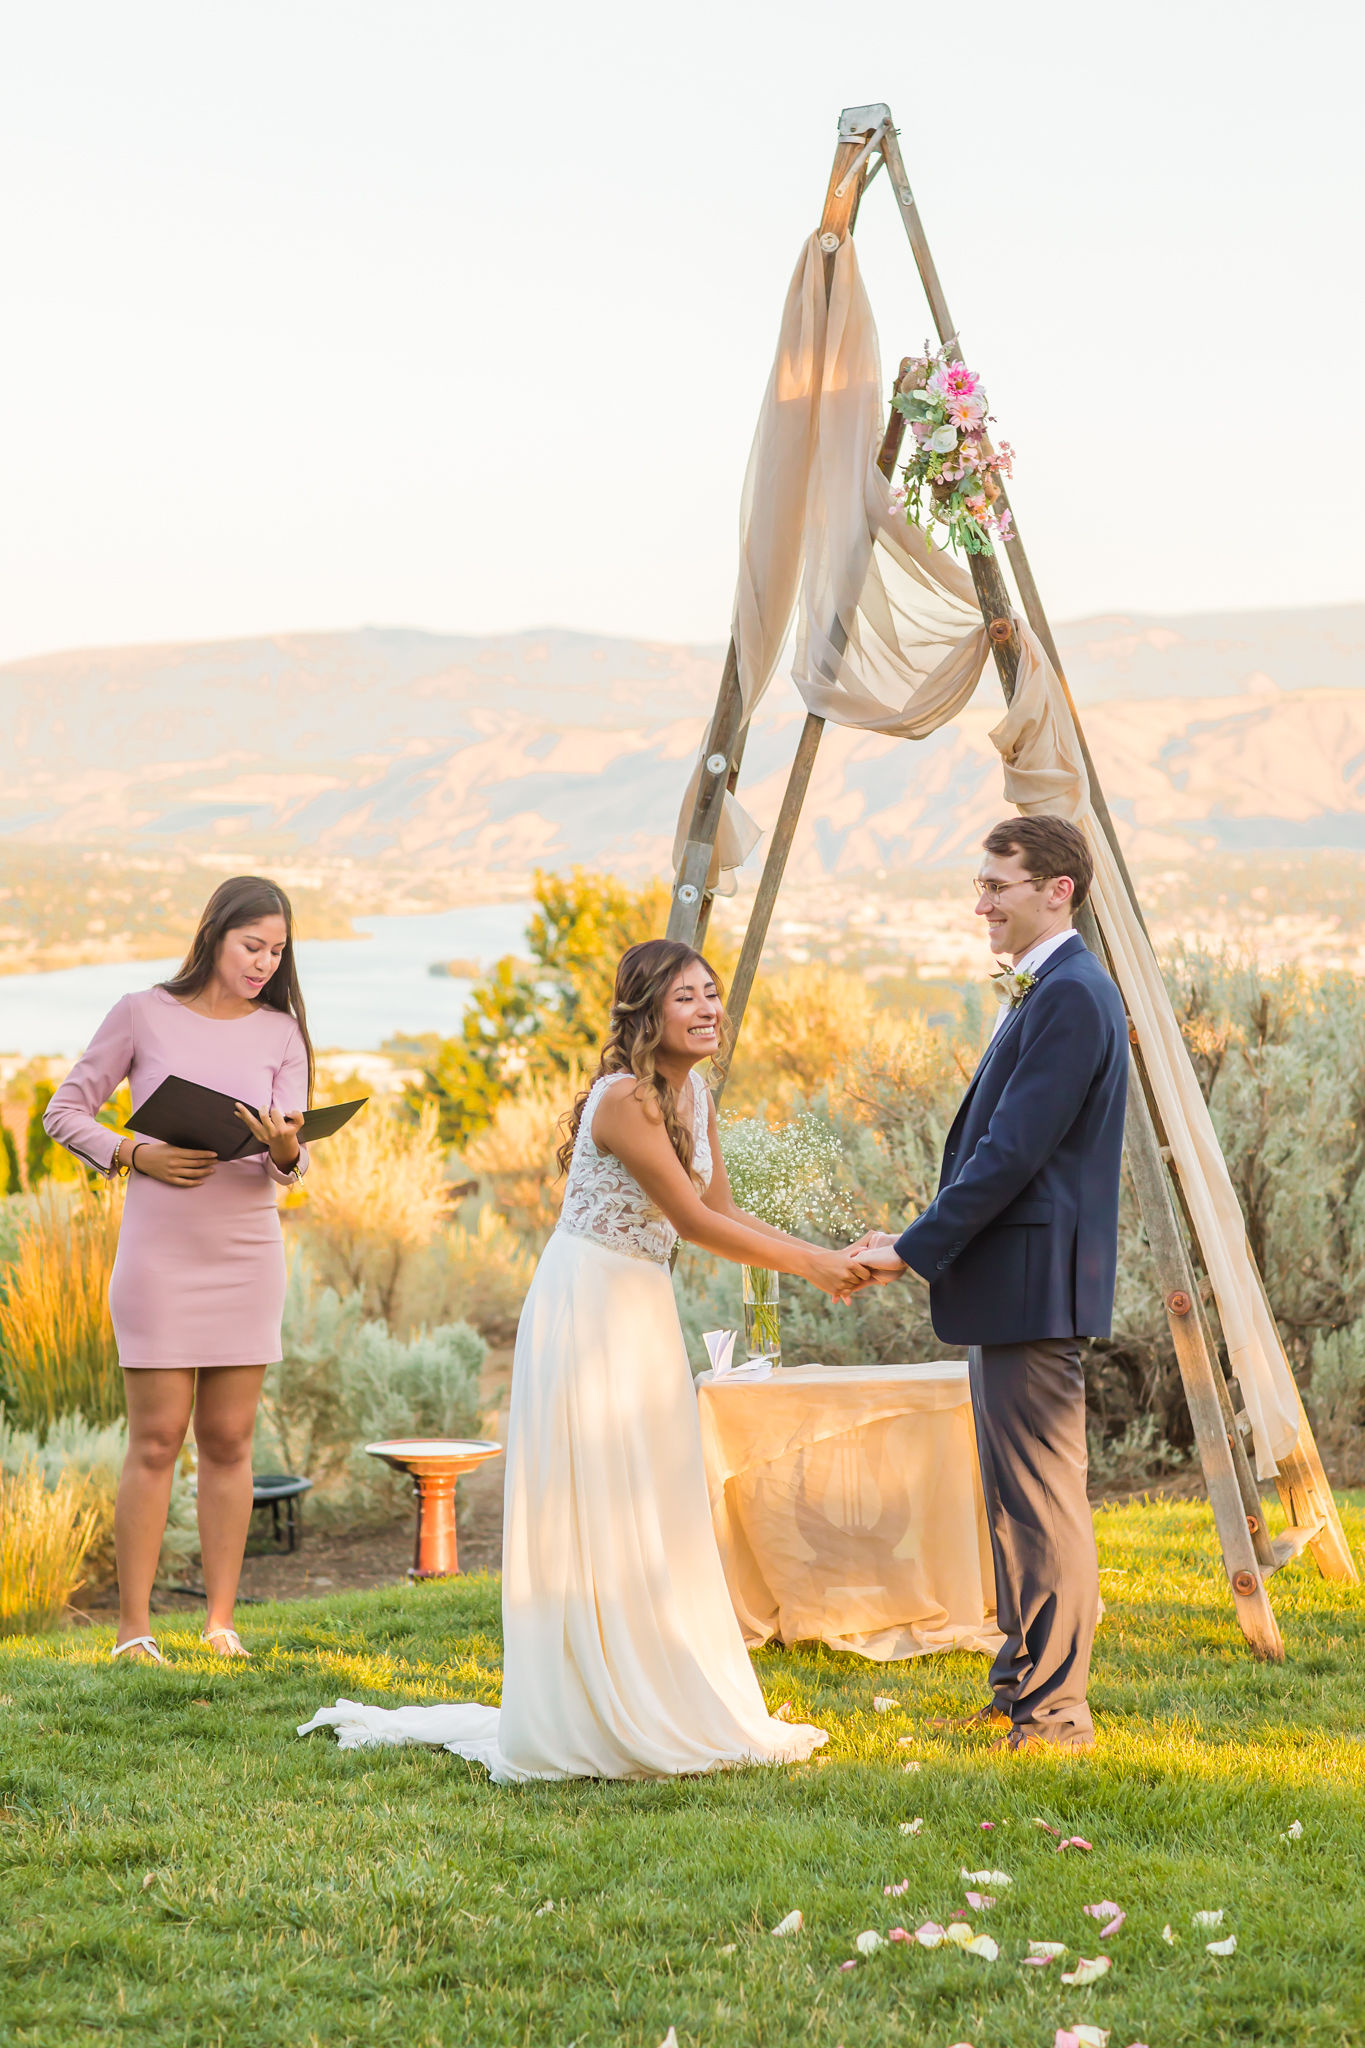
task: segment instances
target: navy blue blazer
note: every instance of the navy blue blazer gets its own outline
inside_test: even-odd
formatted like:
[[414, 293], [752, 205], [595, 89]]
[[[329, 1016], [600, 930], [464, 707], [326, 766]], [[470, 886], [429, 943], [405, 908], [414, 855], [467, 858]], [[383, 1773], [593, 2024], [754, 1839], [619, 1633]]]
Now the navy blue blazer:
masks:
[[977, 1345], [1110, 1334], [1116, 1274], [1119, 1191], [1129, 1054], [1124, 1001], [1103, 966], [1075, 935], [1042, 962], [1035, 985], [1000, 1026], [979, 1064], [948, 1135], [936, 1199], [894, 1244], [897, 1255], [929, 1281], [933, 1328], [944, 1342]]

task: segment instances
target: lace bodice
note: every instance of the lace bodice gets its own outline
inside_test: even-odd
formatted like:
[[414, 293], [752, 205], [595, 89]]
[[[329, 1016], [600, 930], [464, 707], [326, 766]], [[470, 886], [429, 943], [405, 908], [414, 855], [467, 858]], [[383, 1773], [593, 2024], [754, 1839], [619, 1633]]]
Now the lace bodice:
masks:
[[[630, 1080], [630, 1075], [604, 1076], [593, 1084], [583, 1109], [558, 1225], [562, 1232], [591, 1239], [618, 1253], [667, 1265], [678, 1234], [618, 1158], [600, 1151], [592, 1140], [592, 1121], [606, 1089]], [[688, 1077], [693, 1096], [694, 1168], [704, 1188], [710, 1185], [712, 1166], [708, 1127], [708, 1093], [695, 1071]]]

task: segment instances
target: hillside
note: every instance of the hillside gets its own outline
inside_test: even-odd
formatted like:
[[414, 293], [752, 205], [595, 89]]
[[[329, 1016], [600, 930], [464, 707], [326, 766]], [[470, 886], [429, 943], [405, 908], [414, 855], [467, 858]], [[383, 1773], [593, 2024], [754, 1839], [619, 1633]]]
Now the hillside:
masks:
[[[720, 652], [548, 630], [486, 639], [368, 628], [348, 634], [289, 634], [247, 641], [62, 653], [0, 667], [0, 718], [11, 742], [0, 765], [0, 840], [15, 850], [116, 848], [150, 857], [173, 852], [354, 865], [373, 882], [425, 873], [441, 893], [509, 888], [535, 865], [583, 862], [636, 873], [665, 867], [682, 783], [714, 691]], [[1296, 612], [1161, 618], [1112, 616], [1067, 624], [1058, 639], [1110, 800], [1135, 858], [1186, 858], [1200, 850], [1365, 847], [1365, 605]], [[809, 879], [957, 860], [1000, 807], [998, 764], [988, 736], [1000, 705], [989, 677], [959, 725], [918, 746], [830, 730], [823, 745], [794, 869]], [[778, 680], [760, 714], [746, 759], [743, 801], [764, 825], [773, 817], [803, 710], [789, 681]]]

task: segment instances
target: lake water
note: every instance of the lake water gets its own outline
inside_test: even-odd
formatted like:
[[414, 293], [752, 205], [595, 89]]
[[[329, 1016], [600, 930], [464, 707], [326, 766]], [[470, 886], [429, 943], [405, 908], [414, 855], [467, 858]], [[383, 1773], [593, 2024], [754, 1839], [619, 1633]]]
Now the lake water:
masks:
[[[505, 954], [523, 952], [525, 928], [534, 906], [524, 903], [474, 906], [431, 915], [369, 917], [355, 920], [356, 940], [301, 941], [296, 952], [312, 1038], [318, 1049], [372, 1050], [397, 1033], [454, 1033], [467, 1005], [471, 982], [428, 972], [433, 963], [455, 959], [478, 962], [482, 969]], [[39, 974], [0, 977], [0, 1053], [73, 1056], [84, 1048], [102, 1017], [121, 996], [167, 978], [179, 966], [180, 955], [168, 959], [81, 967]]]

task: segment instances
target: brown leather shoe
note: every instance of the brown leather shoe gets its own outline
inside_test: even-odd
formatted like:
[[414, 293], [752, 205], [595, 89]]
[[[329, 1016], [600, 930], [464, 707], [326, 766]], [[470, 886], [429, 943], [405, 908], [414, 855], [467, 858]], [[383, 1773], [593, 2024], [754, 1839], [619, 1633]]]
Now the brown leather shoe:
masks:
[[1024, 1729], [1013, 1730], [1006, 1739], [996, 1746], [1010, 1754], [1018, 1754], [1023, 1751], [1071, 1754], [1085, 1754], [1095, 1747], [1092, 1739], [1074, 1737], [1051, 1739]]
[[992, 1701], [970, 1714], [942, 1717], [931, 1720], [928, 1726], [937, 1730], [955, 1732], [1009, 1732], [1012, 1726], [1010, 1716]]

